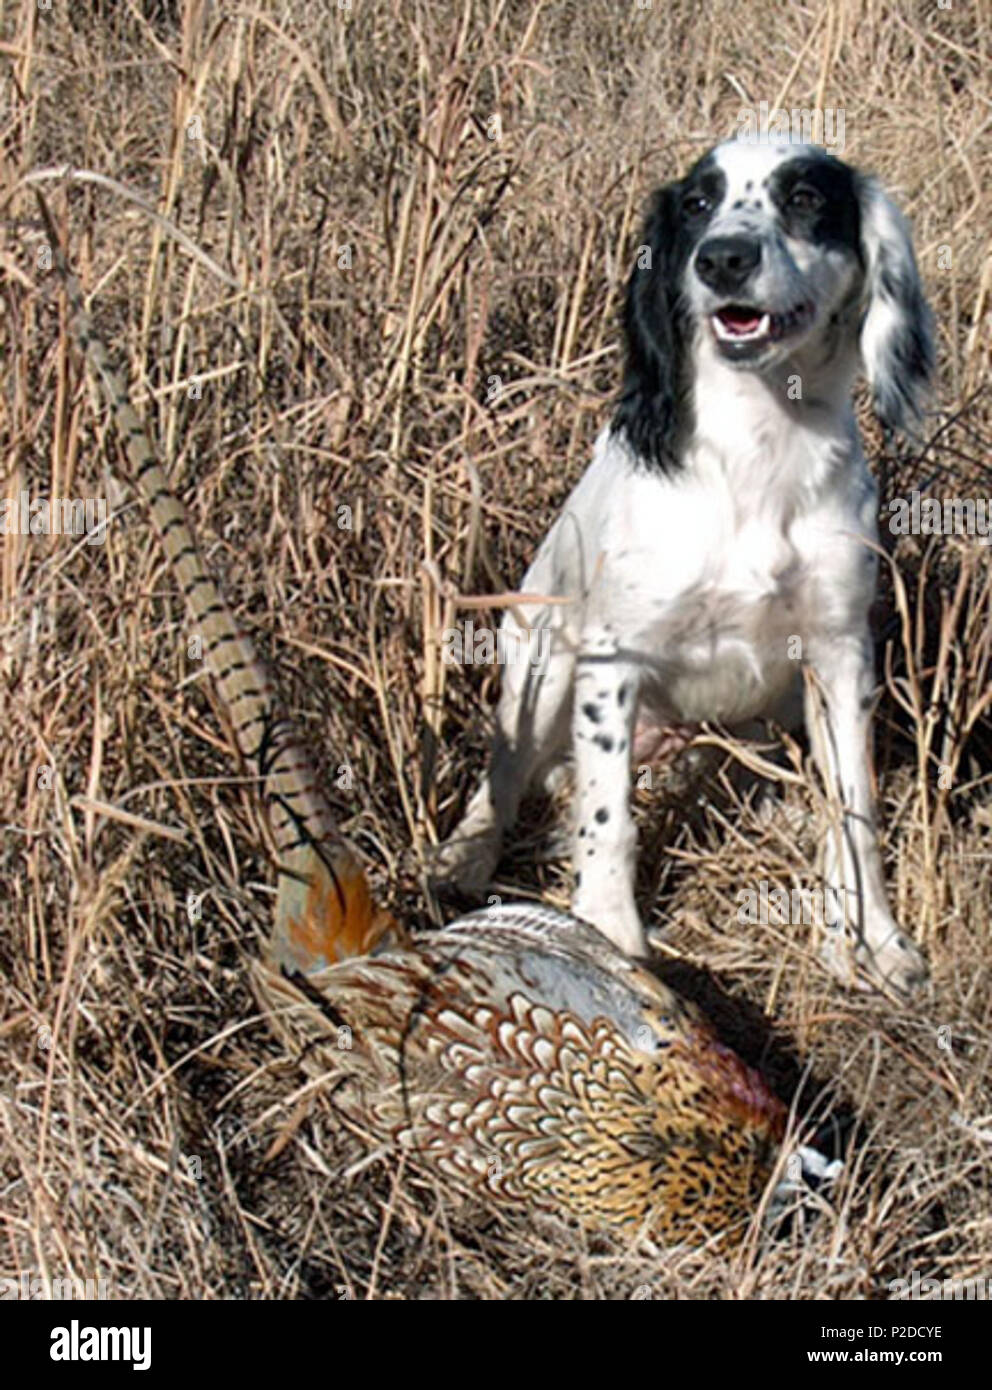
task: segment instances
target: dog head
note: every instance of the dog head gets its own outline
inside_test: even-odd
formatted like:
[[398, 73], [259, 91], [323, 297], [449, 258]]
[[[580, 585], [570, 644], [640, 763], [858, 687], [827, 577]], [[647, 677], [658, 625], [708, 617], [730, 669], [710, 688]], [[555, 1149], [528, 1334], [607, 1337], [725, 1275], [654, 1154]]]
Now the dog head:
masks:
[[850, 377], [860, 354], [882, 423], [905, 430], [920, 415], [933, 365], [931, 324], [906, 223], [878, 183], [815, 146], [780, 142], [749, 143], [731, 140], [702, 157], [683, 178], [662, 188], [654, 195], [626, 298], [627, 373], [614, 424], [638, 453], [668, 468], [677, 463], [681, 441], [691, 426], [693, 378], [704, 352], [733, 369], [775, 379], [782, 365], [800, 361], [806, 371]]

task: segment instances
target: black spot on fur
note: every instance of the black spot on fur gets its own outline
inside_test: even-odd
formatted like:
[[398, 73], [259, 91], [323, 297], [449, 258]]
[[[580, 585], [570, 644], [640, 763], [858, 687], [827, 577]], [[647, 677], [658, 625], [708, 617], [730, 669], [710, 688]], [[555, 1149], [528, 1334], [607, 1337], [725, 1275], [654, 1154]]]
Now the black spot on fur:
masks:
[[593, 740], [595, 744], [599, 746], [603, 751], [608, 753], [612, 751], [614, 746], [614, 740], [610, 735], [600, 733], [595, 735]]
[[[823, 151], [811, 151], [780, 163], [769, 179], [770, 196], [789, 235], [813, 242], [820, 246], [842, 248], [860, 259], [860, 208], [855, 186], [855, 175], [852, 169]], [[819, 202], [812, 205], [790, 201], [792, 195], [800, 186], [820, 194]]]
[[593, 723], [598, 725], [602, 721], [603, 713], [599, 706], [592, 702], [588, 702], [582, 705], [582, 713]]
[[618, 690], [617, 699], [619, 707], [624, 708], [630, 689], [628, 682], [622, 682]]
[[594, 817], [597, 823], [604, 824], [609, 820], [609, 812], [607, 808], [602, 807], [597, 809]]

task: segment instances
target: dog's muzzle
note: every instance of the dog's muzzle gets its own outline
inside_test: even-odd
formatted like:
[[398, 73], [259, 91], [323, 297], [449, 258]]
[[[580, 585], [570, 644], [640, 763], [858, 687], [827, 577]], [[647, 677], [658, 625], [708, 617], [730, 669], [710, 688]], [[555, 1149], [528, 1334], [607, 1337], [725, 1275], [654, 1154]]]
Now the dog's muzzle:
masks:
[[701, 244], [696, 254], [695, 265], [696, 273], [705, 286], [721, 297], [739, 296], [750, 279], [755, 275], [761, 264], [762, 250], [760, 241], [748, 236], [730, 235], [709, 238]]

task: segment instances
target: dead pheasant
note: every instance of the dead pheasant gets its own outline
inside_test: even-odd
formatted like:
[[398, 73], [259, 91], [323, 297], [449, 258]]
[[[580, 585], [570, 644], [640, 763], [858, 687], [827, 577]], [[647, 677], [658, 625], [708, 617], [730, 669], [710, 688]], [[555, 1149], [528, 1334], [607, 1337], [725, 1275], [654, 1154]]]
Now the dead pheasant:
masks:
[[[256, 772], [277, 862], [278, 882], [274, 928], [267, 959], [253, 968], [256, 991], [276, 1032], [300, 1048], [303, 1068], [334, 1083], [335, 1103], [355, 1126], [408, 1152], [410, 1160], [507, 1206], [571, 1213], [590, 1226], [627, 1226], [666, 1242], [742, 1236], [778, 1162], [788, 1114], [761, 1077], [719, 1041], [699, 1010], [664, 986], [590, 926], [544, 907], [513, 904], [484, 909], [403, 946], [388, 914], [376, 911], [361, 864], [337, 830], [308, 760], [278, 710], [271, 682], [203, 565], [185, 516], [119, 375], [93, 329], [78, 286], [65, 263], [45, 204], [41, 207], [66, 287], [73, 330], [113, 412], [134, 482], [148, 505], [154, 527], [202, 636], [243, 763]], [[804, 1148], [796, 1161], [818, 1178], [833, 1174], [818, 1151]]]

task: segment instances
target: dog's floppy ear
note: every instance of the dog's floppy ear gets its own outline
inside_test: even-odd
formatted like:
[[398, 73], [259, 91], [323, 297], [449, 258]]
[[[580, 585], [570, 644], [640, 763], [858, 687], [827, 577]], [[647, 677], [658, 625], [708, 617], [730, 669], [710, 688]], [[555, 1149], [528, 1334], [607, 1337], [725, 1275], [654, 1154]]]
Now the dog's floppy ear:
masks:
[[681, 185], [675, 182], [659, 189], [653, 196], [627, 288], [623, 319], [626, 341], [626, 365], [622, 391], [612, 424], [613, 430], [623, 435], [637, 456], [651, 461], [666, 470], [677, 466], [677, 439], [685, 422], [683, 408], [686, 398], [684, 323], [678, 308], [677, 223]]
[[879, 419], [888, 427], [908, 430], [922, 418], [934, 365], [932, 314], [925, 300], [907, 222], [874, 177], [859, 176], [857, 181], [861, 224], [861, 246], [865, 267], [865, 297], [860, 339], [861, 354]]

